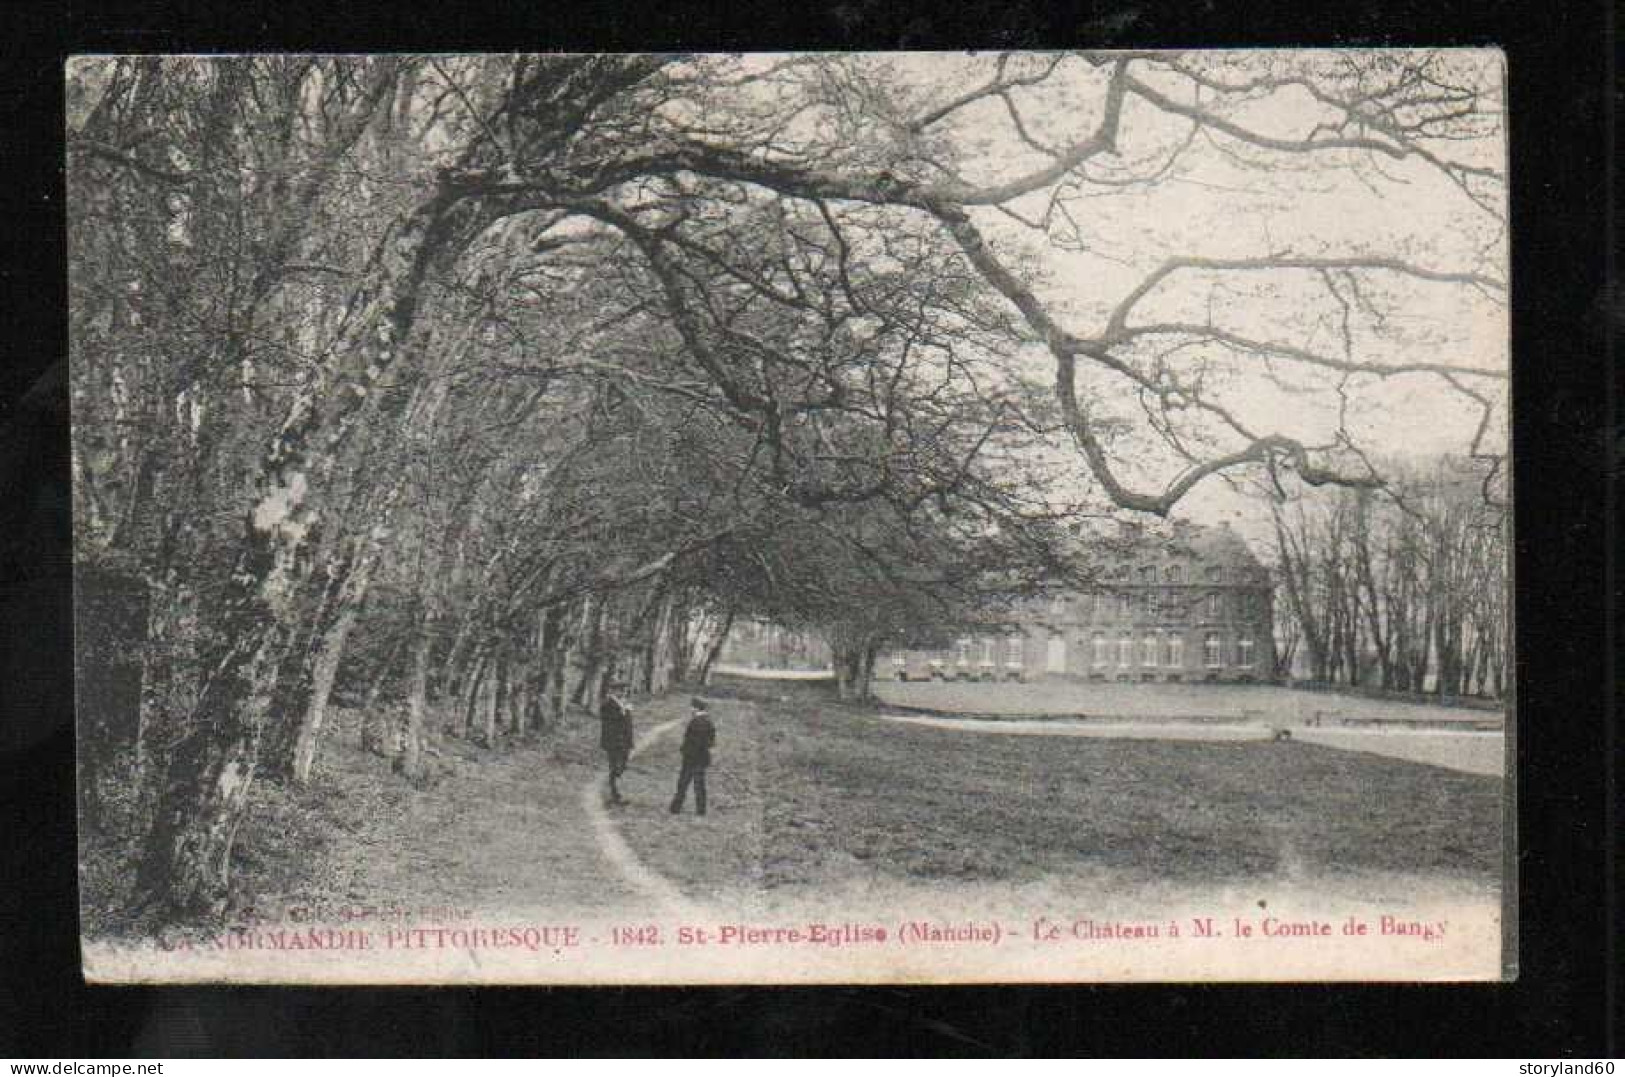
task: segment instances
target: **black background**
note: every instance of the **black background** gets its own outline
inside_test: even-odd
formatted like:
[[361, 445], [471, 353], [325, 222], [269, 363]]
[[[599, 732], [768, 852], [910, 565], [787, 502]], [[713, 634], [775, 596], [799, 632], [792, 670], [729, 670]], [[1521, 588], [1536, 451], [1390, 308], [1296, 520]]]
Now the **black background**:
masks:
[[[855, 0], [842, 4], [718, 4], [696, 10], [646, 4], [511, 5], [496, 18], [448, 2], [428, 17], [399, 4], [239, 5], [204, 14], [184, 4], [43, 6], [0, 16], [0, 568], [0, 653], [22, 658], [29, 677], [0, 684], [0, 722], [19, 722], [17, 699], [48, 700], [45, 725], [11, 727], [0, 752], [0, 1055], [703, 1055], [1445, 1055], [1535, 1057], [1617, 1055], [1620, 1022], [1616, 831], [1618, 588], [1608, 551], [1622, 441], [1615, 403], [1619, 365], [1610, 351], [1625, 312], [1608, 257], [1619, 241], [1611, 206], [1617, 109], [1617, 12], [1605, 3], [1515, 2], [1292, 4], [1281, 8], [1196, 1], [1160, 6], [972, 0], [915, 11], [898, 0]], [[1518, 633], [1521, 979], [1505, 985], [1038, 987], [899, 989], [346, 989], [86, 987], [78, 971], [73, 798], [62, 149], [62, 58], [75, 52], [295, 49], [713, 49], [1495, 44], [1507, 49], [1511, 88], [1517, 624]]]

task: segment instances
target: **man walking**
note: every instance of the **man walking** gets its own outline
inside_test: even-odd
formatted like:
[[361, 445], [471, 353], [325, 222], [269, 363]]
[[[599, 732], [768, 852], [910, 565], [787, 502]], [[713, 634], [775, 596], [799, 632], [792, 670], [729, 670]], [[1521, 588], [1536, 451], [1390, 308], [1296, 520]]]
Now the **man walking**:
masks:
[[708, 714], [708, 706], [705, 700], [696, 697], [692, 701], [693, 714], [686, 727], [681, 747], [681, 767], [675, 796], [670, 807], [670, 813], [675, 814], [681, 813], [691, 782], [695, 792], [696, 813], [703, 817], [707, 812], [706, 771], [711, 760], [711, 750], [715, 742], [716, 733], [714, 724]]
[[619, 793], [617, 781], [626, 770], [634, 741], [631, 707], [620, 698], [619, 691], [623, 686], [618, 684], [610, 684], [602, 699], [599, 712], [601, 727], [600, 744], [606, 755], [609, 771], [608, 784], [610, 805], [621, 805], [626, 803]]

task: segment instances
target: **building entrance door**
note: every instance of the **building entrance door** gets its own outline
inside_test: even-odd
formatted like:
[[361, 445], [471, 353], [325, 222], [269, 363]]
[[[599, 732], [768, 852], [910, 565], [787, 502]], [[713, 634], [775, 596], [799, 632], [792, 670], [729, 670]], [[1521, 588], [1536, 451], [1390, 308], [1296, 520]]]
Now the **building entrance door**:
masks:
[[1047, 640], [1047, 671], [1053, 673], [1066, 673], [1066, 642], [1064, 636], [1054, 635]]

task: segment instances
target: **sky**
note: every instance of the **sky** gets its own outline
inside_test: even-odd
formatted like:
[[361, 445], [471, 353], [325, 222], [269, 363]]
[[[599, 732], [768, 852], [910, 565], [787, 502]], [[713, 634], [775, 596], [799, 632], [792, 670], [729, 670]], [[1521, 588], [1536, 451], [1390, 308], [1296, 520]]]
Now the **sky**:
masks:
[[[1370, 161], [1354, 169], [1269, 170], [1253, 166], [1254, 152], [1237, 161], [1224, 140], [1190, 139], [1190, 125], [1130, 96], [1125, 108], [1118, 156], [1154, 169], [1183, 147], [1171, 168], [1153, 185], [1084, 187], [1068, 205], [1078, 226], [1065, 246], [995, 210], [977, 211], [976, 221], [1001, 255], [1026, 267], [1068, 330], [1085, 335], [1101, 330], [1112, 308], [1169, 256], [1235, 259], [1280, 252], [1319, 257], [1385, 255], [1446, 272], [1472, 271], [1504, 281], [1507, 256], [1504, 219], [1475, 205], [1439, 171], [1420, 159]], [[1316, 273], [1228, 274], [1180, 271], [1138, 304], [1131, 322], [1211, 322], [1233, 332], [1377, 364], [1418, 361], [1506, 373], [1510, 365], [1505, 303], [1479, 289], [1385, 274], [1360, 274], [1361, 286], [1383, 318], [1355, 320], [1350, 350], [1344, 353], [1339, 308]], [[1252, 426], [1313, 441], [1335, 428], [1338, 408], [1359, 445], [1382, 455], [1425, 456], [1467, 450], [1480, 419], [1480, 408], [1434, 374], [1355, 379], [1338, 394], [1335, 377], [1323, 374], [1266, 376], [1257, 357], [1222, 360], [1224, 400]], [[1055, 88], [1012, 92], [1028, 134], [1051, 146], [1087, 138], [1101, 117], [1102, 77], [1078, 62], [1058, 67]], [[988, 183], [1011, 179], [1045, 163], [1016, 134], [1005, 103], [990, 99], [961, 111], [947, 123], [953, 141], [977, 148], [965, 166], [966, 179]], [[992, 58], [938, 54], [876, 61], [901, 64], [920, 100], [943, 100], [992, 74]], [[1280, 138], [1301, 138], [1322, 116], [1322, 108], [1306, 94], [1287, 90], [1234, 115]], [[1209, 479], [1176, 512], [1198, 520], [1230, 519], [1255, 540], [1267, 511], [1238, 497], [1227, 483]], [[1444, 150], [1473, 165], [1494, 166], [1505, 159], [1504, 134], [1495, 129], [1471, 144], [1444, 143]], [[1501, 67], [1498, 53], [1462, 51], [1450, 60], [1483, 80], [1487, 100], [1497, 99]], [[1487, 450], [1505, 442], [1505, 381], [1468, 377], [1465, 383], [1499, 400]], [[1012, 207], [1030, 219], [1042, 217], [1050, 195], [1045, 191], [1022, 199]], [[1106, 375], [1093, 383], [1134, 413], [1116, 378]], [[1177, 98], [1181, 81], [1146, 73], [1146, 80]], [[1034, 372], [1054, 369], [1046, 353], [1035, 348]], [[1143, 475], [1139, 485], [1154, 487], [1165, 471]]]

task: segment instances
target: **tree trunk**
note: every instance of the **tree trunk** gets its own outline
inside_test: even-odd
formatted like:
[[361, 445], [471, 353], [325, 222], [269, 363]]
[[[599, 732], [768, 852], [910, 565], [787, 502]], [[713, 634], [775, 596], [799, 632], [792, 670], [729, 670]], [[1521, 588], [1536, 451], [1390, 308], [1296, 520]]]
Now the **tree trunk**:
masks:
[[869, 686], [865, 676], [865, 651], [861, 648], [843, 646], [832, 646], [832, 662], [836, 676], [838, 698], [844, 701], [859, 701], [868, 698]]
[[342, 659], [347, 638], [354, 624], [359, 608], [359, 604], [345, 604], [319, 639], [310, 684], [310, 698], [293, 742], [291, 759], [286, 761], [288, 772], [295, 783], [302, 785], [308, 783], [313, 766], [330, 696]]
[[271, 710], [287, 649], [286, 628], [275, 623], [256, 628], [242, 623], [234, 652], [228, 655], [200, 703], [201, 720], [175, 750], [161, 793], [161, 798], [137, 876], [138, 904], [144, 907], [159, 905], [180, 914], [217, 914], [224, 908], [232, 843], [256, 772], [260, 744]]
[[511, 738], [516, 741], [524, 735], [528, 716], [530, 687], [534, 676], [533, 662], [528, 661], [528, 647], [510, 645], [508, 651], [508, 672], [506, 699], [507, 728]]
[[418, 305], [432, 261], [458, 248], [457, 230], [470, 232], [479, 222], [454, 210], [460, 195], [444, 189], [420, 206], [378, 245], [366, 279], [357, 282], [349, 330], [331, 351], [336, 363], [296, 397], [259, 465], [255, 504], [247, 516], [240, 555], [215, 605], [224, 612], [221, 637], [232, 642], [224, 657], [212, 667], [197, 721], [173, 754], [137, 877], [142, 903], [178, 912], [217, 911], [224, 906], [232, 841], [246, 805], [290, 645], [290, 626], [297, 623], [303, 566], [320, 538], [322, 515], [309, 490], [352, 433], [379, 380], [397, 375], [402, 355], [413, 355]]
[[637, 659], [638, 674], [637, 681], [637, 689], [646, 695], [657, 691], [657, 672], [659, 640], [657, 634], [651, 633], [641, 644]]
[[562, 603], [548, 608], [541, 618], [540, 639], [540, 666], [536, 690], [540, 724], [545, 725], [547, 721], [556, 721], [561, 717], [565, 650], [568, 643], [564, 629], [566, 609]]
[[[310, 677], [308, 702], [291, 745], [291, 758], [282, 761], [282, 765], [297, 785], [308, 783], [325, 720], [327, 708], [342, 660], [346, 643], [368, 592], [381, 552], [384, 533], [379, 523], [363, 540], [365, 547], [357, 563], [350, 566], [335, 596], [336, 612], [317, 639]], [[395, 504], [393, 495], [388, 498], [383, 511], [387, 516]]]
[[863, 701], [871, 700], [872, 696], [874, 665], [877, 655], [876, 648], [870, 646], [863, 649], [859, 666], [859, 677], [856, 698]]
[[584, 638], [579, 641], [575, 657], [581, 668], [581, 674], [574, 689], [570, 694], [570, 702], [589, 711], [596, 710], [598, 690], [604, 664], [603, 647], [603, 625], [605, 617], [604, 601], [593, 596], [588, 596], [583, 617]]
[[473, 667], [468, 655], [474, 643], [475, 617], [471, 614], [463, 617], [456, 637], [448, 651], [438, 679], [440, 690], [447, 695], [458, 696], [464, 691], [466, 677]]
[[150, 779], [161, 777], [167, 758], [164, 752], [153, 747], [176, 735], [175, 715], [182, 711], [180, 695], [184, 694], [176, 683], [175, 664], [195, 634], [189, 626], [194, 614], [189, 592], [173, 585], [149, 587], [146, 636], [141, 655], [141, 681], [135, 750], [135, 772], [139, 802], [145, 807], [158, 782]]
[[391, 645], [388, 651], [388, 656], [371, 677], [361, 705], [362, 722], [358, 723], [358, 727], [364, 726], [366, 716], [376, 712], [382, 698], [385, 689], [396, 670], [396, 664], [410, 641], [404, 632]]
[[731, 607], [726, 613], [715, 637], [710, 643], [700, 667], [697, 680], [701, 686], [709, 684], [712, 670], [726, 643], [735, 619], [735, 612]]
[[687, 600], [680, 602], [673, 598], [668, 610], [664, 646], [667, 656], [667, 685], [687, 683], [689, 675], [689, 652], [690, 608]]
[[483, 651], [476, 654], [471, 664], [470, 671], [462, 685], [463, 698], [461, 732], [463, 739], [472, 741], [476, 722], [477, 710], [488, 664]]
[[422, 772], [422, 759], [428, 707], [427, 693], [433, 637], [425, 624], [420, 629], [419, 637], [413, 649], [413, 659], [407, 699], [406, 723], [401, 746], [401, 772], [408, 778], [418, 778]]
[[494, 669], [490, 682], [489, 695], [484, 711], [484, 724], [482, 734], [483, 746], [489, 749], [496, 748], [498, 740], [499, 715], [506, 705], [509, 665], [504, 654], [499, 652], [493, 659]]

